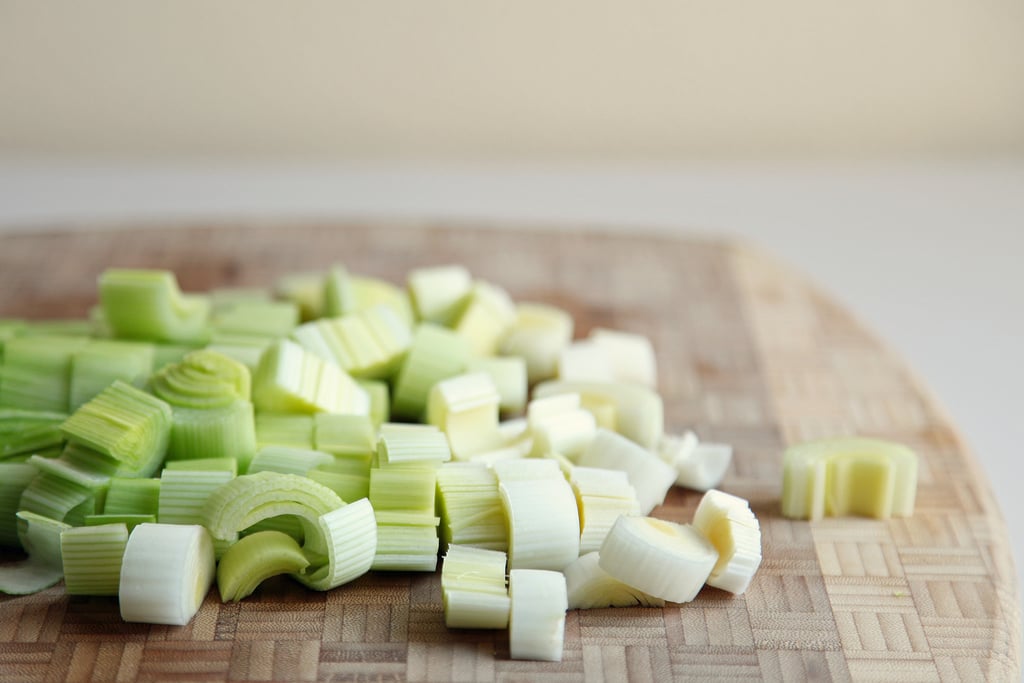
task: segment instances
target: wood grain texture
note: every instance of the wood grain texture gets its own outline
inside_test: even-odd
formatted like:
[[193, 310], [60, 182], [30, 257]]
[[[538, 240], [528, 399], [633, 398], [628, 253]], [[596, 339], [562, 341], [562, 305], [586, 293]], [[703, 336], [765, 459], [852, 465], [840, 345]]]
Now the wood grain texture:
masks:
[[[736, 457], [722, 488], [749, 499], [763, 526], [764, 563], [743, 597], [706, 588], [693, 603], [656, 609], [609, 609], [568, 613], [563, 662], [510, 661], [505, 632], [449, 631], [443, 624], [438, 576], [431, 574], [374, 573], [329, 593], [313, 593], [285, 579], [273, 579], [240, 604], [221, 605], [214, 590], [188, 627], [122, 624], [113, 598], [67, 598], [59, 586], [31, 597], [0, 597], [0, 681], [310, 680], [353, 681], [771, 680], [933, 681], [1014, 680], [1020, 675], [1021, 624], [1016, 580], [1002, 519], [985, 480], [951, 424], [904, 365], [845, 312], [788, 269], [748, 246], [583, 231], [366, 223], [198, 227], [135, 230], [97, 229], [0, 238], [0, 317], [82, 316], [95, 300], [95, 277], [108, 265], [173, 268], [186, 291], [225, 285], [263, 285], [284, 274], [343, 262], [357, 272], [399, 279], [414, 265], [465, 262], [475, 274], [506, 286], [517, 300], [544, 300], [571, 311], [580, 336], [597, 324], [649, 334], [656, 347], [668, 429], [694, 428], [704, 439], [733, 443]], [[797, 523], [780, 517], [781, 453], [787, 444], [810, 437], [863, 433], [905, 442], [921, 455], [918, 503], [914, 517], [890, 522], [854, 518]], [[689, 522], [700, 495], [676, 488], [654, 515]]]

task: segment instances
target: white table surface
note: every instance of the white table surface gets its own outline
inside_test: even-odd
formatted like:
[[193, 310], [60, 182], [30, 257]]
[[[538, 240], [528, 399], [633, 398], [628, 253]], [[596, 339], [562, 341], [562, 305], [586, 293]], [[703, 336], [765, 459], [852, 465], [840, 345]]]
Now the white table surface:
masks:
[[392, 217], [607, 226], [672, 233], [743, 237], [804, 271], [898, 351], [947, 410], [985, 470], [1009, 524], [1020, 586], [1024, 584], [1024, 497], [1021, 492], [1024, 452], [1024, 362], [1024, 159], [1015, 161], [929, 165], [885, 164], [849, 166], [745, 164], [663, 167], [465, 167], [419, 165], [275, 166], [162, 166], [0, 161], [0, 234], [97, 220], [247, 218]]

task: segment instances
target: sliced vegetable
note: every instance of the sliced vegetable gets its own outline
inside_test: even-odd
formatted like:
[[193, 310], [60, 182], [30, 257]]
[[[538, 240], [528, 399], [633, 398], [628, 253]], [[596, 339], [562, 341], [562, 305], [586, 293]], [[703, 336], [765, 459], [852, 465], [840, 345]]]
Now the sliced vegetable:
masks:
[[510, 614], [509, 619], [509, 642], [511, 658], [550, 661], [561, 661], [563, 652], [565, 617], [568, 603], [565, 577], [560, 572], [532, 569], [510, 569], [509, 576]]

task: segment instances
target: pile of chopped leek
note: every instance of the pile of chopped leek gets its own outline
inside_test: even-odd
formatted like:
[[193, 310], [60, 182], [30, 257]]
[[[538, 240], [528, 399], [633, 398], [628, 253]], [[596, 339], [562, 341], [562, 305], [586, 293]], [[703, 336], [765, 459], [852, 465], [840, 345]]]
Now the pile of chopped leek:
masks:
[[[760, 529], [746, 501], [715, 490], [730, 465], [729, 445], [701, 443], [693, 433], [665, 434], [653, 346], [643, 335], [599, 328], [575, 342], [572, 316], [546, 303], [515, 302], [499, 285], [476, 279], [459, 265], [414, 269], [403, 286], [338, 268], [283, 278], [273, 288], [184, 294], [168, 271], [111, 269], [99, 276], [98, 305], [86, 323], [59, 325], [0, 320], [0, 545], [22, 548], [27, 559], [0, 567], [0, 592], [31, 593], [63, 581], [68, 594], [116, 596], [125, 621], [188, 624], [215, 583], [221, 601], [243, 600], [271, 576], [287, 575], [315, 590], [332, 590], [370, 571], [437, 571], [439, 559], [446, 625], [452, 628], [507, 628], [512, 657], [560, 660], [566, 609], [691, 601], [705, 583], [736, 594], [745, 591], [761, 560]], [[690, 525], [650, 517], [674, 484], [706, 492]]]

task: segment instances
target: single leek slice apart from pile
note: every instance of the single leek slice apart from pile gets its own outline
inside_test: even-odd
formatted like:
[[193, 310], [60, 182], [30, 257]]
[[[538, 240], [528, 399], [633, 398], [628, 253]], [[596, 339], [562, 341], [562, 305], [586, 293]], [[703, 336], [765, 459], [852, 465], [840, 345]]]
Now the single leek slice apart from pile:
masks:
[[54, 585], [60, 581], [63, 575], [63, 570], [60, 547], [60, 538], [63, 531], [70, 528], [68, 524], [26, 511], [17, 512], [19, 542], [29, 557], [25, 560], [9, 565], [0, 565], [0, 592], [15, 595], [23, 595], [35, 593]]
[[509, 642], [511, 658], [547, 661], [561, 661], [563, 652], [565, 615], [568, 605], [566, 582], [562, 572], [534, 569], [510, 569], [509, 576], [510, 614], [509, 619]]
[[253, 379], [253, 401], [259, 411], [306, 413], [329, 412], [361, 414], [369, 414], [369, 396], [344, 370], [312, 353], [292, 341], [282, 340], [267, 349], [261, 358]]
[[571, 316], [565, 311], [550, 305], [524, 302], [516, 305], [516, 320], [501, 340], [500, 351], [501, 355], [522, 356], [526, 363], [529, 383], [533, 385], [556, 376], [558, 360], [563, 348], [569, 345], [573, 336], [574, 322]]
[[310, 565], [298, 542], [288, 535], [278, 531], [268, 530], [254, 533], [239, 540], [228, 548], [217, 564], [217, 583], [222, 602], [236, 602], [248, 596], [265, 580], [274, 576], [300, 572]]
[[127, 526], [121, 522], [101, 525], [73, 527], [63, 531], [61, 535], [61, 549], [66, 592], [70, 595], [88, 595], [105, 596], [118, 594], [122, 561], [129, 535]]
[[505, 629], [508, 625], [510, 604], [506, 582], [506, 552], [455, 545], [449, 545], [442, 562], [441, 579], [442, 600], [446, 627], [453, 628]]
[[434, 385], [429, 395], [426, 418], [427, 422], [440, 428], [447, 436], [453, 457], [458, 460], [465, 460], [477, 453], [494, 448], [500, 441], [498, 430], [500, 397], [490, 376], [482, 372], [461, 374], [441, 381]]
[[214, 579], [215, 573], [214, 549], [209, 533], [202, 525], [158, 524], [140, 524], [131, 532], [124, 552], [118, 592], [121, 616], [124, 621], [174, 625], [186, 625], [198, 610]]
[[419, 320], [447, 326], [453, 323], [461, 313], [472, 285], [472, 280], [469, 272], [465, 267], [458, 265], [446, 265], [413, 269], [407, 276], [407, 285], [414, 312]]
[[62, 425], [62, 430], [67, 439], [86, 446], [114, 459], [141, 476], [148, 476], [154, 472], [164, 457], [169, 440], [172, 418], [171, 407], [162, 400], [120, 381], [115, 382], [72, 414]]
[[710, 490], [701, 499], [693, 518], [693, 527], [707, 538], [717, 549], [719, 557], [707, 581], [708, 585], [736, 594], [741, 594], [746, 590], [761, 562], [761, 533], [759, 523], [746, 500], [717, 490]]
[[664, 435], [659, 443], [657, 451], [662, 460], [671, 465], [677, 472], [676, 485], [699, 491], [706, 491], [719, 485], [725, 476], [732, 459], [732, 448], [729, 444], [701, 443], [693, 431], [686, 431], [682, 436]]
[[655, 507], [663, 502], [667, 493], [675, 482], [677, 475], [675, 469], [661, 460], [657, 455], [620, 435], [604, 429], [598, 429], [595, 436], [579, 458], [578, 463], [584, 466], [625, 471], [636, 492], [641, 514], [649, 514]]
[[665, 601], [630, 586], [614, 578], [602, 569], [599, 564], [599, 552], [594, 551], [585, 553], [563, 570], [567, 585], [568, 609], [585, 609], [615, 607], [662, 607]]
[[[579, 556], [580, 526], [577, 504], [572, 488], [562, 475], [555, 461], [538, 459], [501, 461], [496, 467], [499, 484], [499, 492], [508, 524], [508, 551], [509, 567], [515, 569], [547, 569], [560, 571]], [[545, 474], [535, 463], [551, 463], [554, 467], [547, 466]]]
[[886, 519], [892, 516], [903, 517], [912, 515], [916, 494], [918, 463], [916, 453], [903, 445], [879, 439], [855, 438], [836, 438], [805, 443], [788, 448], [784, 454], [782, 508], [783, 515], [790, 518], [818, 520], [826, 516], [858, 515]]
[[99, 277], [99, 294], [104, 320], [116, 337], [123, 338], [178, 342], [196, 342], [205, 339], [210, 307], [209, 299], [204, 296], [182, 294], [173, 273], [161, 270], [108, 269]]
[[614, 524], [599, 552], [599, 566], [609, 575], [627, 585], [658, 598], [677, 603], [689, 602], [694, 599], [707, 580], [718, 559], [718, 550], [693, 527], [650, 517], [621, 516]]

